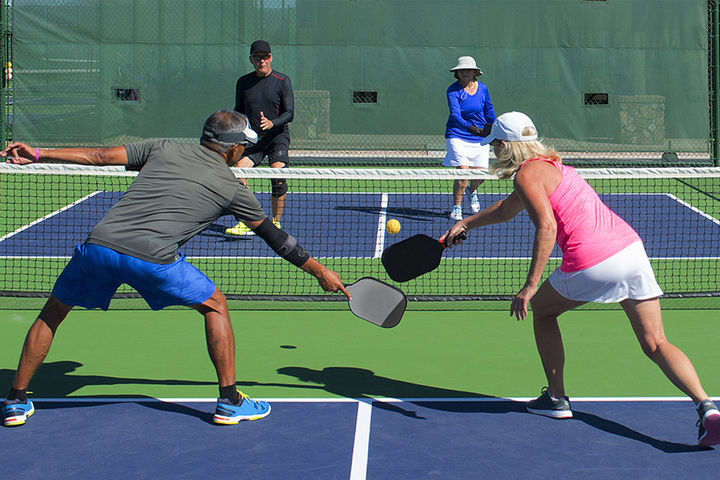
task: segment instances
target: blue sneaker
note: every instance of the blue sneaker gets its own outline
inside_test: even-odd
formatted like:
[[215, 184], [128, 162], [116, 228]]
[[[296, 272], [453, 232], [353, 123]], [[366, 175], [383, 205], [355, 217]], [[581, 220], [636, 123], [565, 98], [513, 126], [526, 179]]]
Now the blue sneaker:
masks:
[[3, 414], [3, 419], [5, 427], [20, 426], [26, 423], [27, 418], [33, 415], [35, 411], [33, 403], [29, 399], [24, 402], [17, 400], [8, 400], [6, 399], [4, 403]]
[[478, 213], [480, 210], [480, 205], [477, 193], [475, 192], [470, 193], [469, 189], [467, 188], [466, 187], [465, 193], [470, 203], [472, 213]]
[[463, 218], [461, 207], [460, 205], [454, 205], [452, 208], [450, 215], [450, 219], [456, 221], [462, 220]]
[[241, 392], [238, 392], [242, 401], [239, 405], [233, 405], [226, 399], [218, 398], [216, 409], [213, 419], [214, 424], [230, 425], [237, 424], [243, 420], [255, 420], [263, 418], [270, 414], [271, 410], [271, 406], [266, 401], [257, 401], [253, 400]]

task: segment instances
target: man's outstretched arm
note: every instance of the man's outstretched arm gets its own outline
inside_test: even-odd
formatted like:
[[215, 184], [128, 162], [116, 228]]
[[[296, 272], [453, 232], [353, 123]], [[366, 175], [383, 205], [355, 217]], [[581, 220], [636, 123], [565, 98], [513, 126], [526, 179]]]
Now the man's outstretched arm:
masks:
[[266, 217], [264, 220], [244, 222], [251, 229], [273, 249], [277, 254], [304, 271], [315, 277], [323, 290], [335, 292], [340, 291], [350, 298], [350, 294], [345, 287], [337, 273], [327, 268], [308, 254], [298, 243], [296, 239], [277, 227]]
[[1, 151], [0, 155], [8, 163], [24, 165], [34, 163], [68, 163], [99, 166], [114, 165], [126, 166], [128, 161], [125, 148], [122, 146], [106, 148], [74, 148], [52, 149], [41, 149], [29, 146], [20, 142], [14, 142]]

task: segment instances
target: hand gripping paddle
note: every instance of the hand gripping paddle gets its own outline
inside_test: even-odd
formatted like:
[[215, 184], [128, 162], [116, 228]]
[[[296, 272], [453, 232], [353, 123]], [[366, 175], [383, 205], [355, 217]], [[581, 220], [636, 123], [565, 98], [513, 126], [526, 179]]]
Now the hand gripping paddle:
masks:
[[[438, 240], [427, 235], [417, 234], [393, 245], [385, 249], [382, 255], [381, 260], [388, 274], [392, 280], [399, 282], [406, 282], [431, 271], [439, 266], [441, 258], [446, 246]], [[466, 234], [462, 233], [458, 236], [464, 239]]]
[[390, 328], [395, 326], [400, 322], [407, 305], [407, 300], [403, 292], [399, 289], [374, 278], [364, 277], [346, 287], [352, 297], [349, 303], [350, 310], [357, 316], [383, 328]]

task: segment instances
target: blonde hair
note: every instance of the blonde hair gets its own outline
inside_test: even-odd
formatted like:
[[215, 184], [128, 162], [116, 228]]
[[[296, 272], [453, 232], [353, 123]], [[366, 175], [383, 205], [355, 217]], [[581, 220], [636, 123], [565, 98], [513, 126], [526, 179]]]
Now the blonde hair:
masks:
[[533, 158], [541, 157], [561, 162], [561, 160], [556, 150], [551, 147], [547, 147], [538, 140], [524, 142], [520, 141], [504, 141], [505, 145], [497, 156], [497, 160], [490, 163], [489, 168], [490, 173], [496, 174], [500, 179], [507, 179], [512, 177], [519, 169], [524, 162]]

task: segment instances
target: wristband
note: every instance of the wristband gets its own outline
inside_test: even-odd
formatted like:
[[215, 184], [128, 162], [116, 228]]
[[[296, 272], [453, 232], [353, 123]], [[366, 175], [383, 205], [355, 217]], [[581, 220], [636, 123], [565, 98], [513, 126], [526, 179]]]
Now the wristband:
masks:
[[35, 159], [34, 163], [38, 163], [39, 161], [40, 155], [39, 148], [36, 148], [35, 151]]

